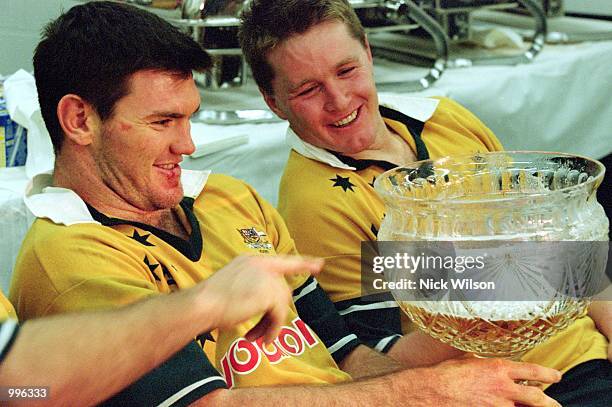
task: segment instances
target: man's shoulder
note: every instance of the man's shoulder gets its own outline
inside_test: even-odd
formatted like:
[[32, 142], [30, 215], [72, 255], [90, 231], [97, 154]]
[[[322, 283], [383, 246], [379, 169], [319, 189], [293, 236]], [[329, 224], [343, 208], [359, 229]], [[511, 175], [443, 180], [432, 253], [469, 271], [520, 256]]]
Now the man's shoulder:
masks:
[[356, 171], [334, 167], [299, 155], [300, 154], [293, 151], [295, 166], [289, 163], [281, 180], [279, 191], [279, 211], [285, 218], [295, 216], [306, 218], [312, 218], [333, 213], [344, 213], [348, 208], [361, 205], [365, 193], [369, 196], [368, 183], [373, 182], [373, 178], [365, 179], [363, 175]]
[[336, 173], [345, 173], [350, 171], [338, 168], [335, 168], [328, 164], [309, 158], [305, 157], [297, 152], [292, 150], [284, 170], [281, 180], [281, 191], [289, 189], [295, 189], [306, 192], [316, 192], [321, 184], [325, 184], [329, 178], [334, 177]]
[[[48, 307], [60, 293], [65, 292], [80, 281], [84, 281], [89, 275], [92, 262], [109, 258], [101, 251], [101, 247], [111, 247], [116, 241], [116, 236], [113, 241], [109, 233], [113, 230], [96, 223], [87, 223], [73, 224], [69, 226], [58, 224], [46, 218], [39, 218], [34, 221], [23, 242], [13, 270], [10, 296], [21, 318], [27, 319], [36, 316], [44, 315]], [[99, 242], [106, 242], [102, 246]]]
[[329, 168], [333, 168], [329, 164], [313, 159], [306, 157], [303, 155], [292, 149], [289, 156], [285, 169], [288, 170], [300, 170], [305, 169], [317, 171], [329, 171]]
[[111, 233], [113, 229], [102, 227], [99, 223], [93, 222], [79, 223], [68, 226], [56, 223], [46, 218], [37, 218], [33, 223], [26, 235], [21, 248], [21, 252], [29, 250], [38, 250], [43, 249], [48, 252], [56, 252], [80, 240], [89, 240], [100, 239], [106, 234]]
[[244, 190], [248, 190], [252, 189], [247, 183], [243, 181], [228, 175], [222, 174], [211, 174], [208, 178], [205, 186], [200, 195], [203, 195], [212, 191], [225, 190], [237, 190], [235, 191]]
[[38, 239], [65, 238], [82, 234], [93, 229], [102, 229], [100, 224], [96, 222], [88, 222], [73, 224], [69, 226], [55, 222], [47, 218], [36, 218], [28, 231], [28, 235], [34, 236]]
[[240, 207], [260, 211], [263, 206], [271, 206], [259, 195], [255, 189], [244, 181], [227, 175], [219, 174], [211, 174], [204, 188], [196, 200], [196, 207], [212, 209], [222, 207], [228, 210]]
[[434, 114], [426, 125], [426, 129], [432, 130], [437, 125], [437, 132], [444, 132], [449, 138], [452, 134], [452, 145], [456, 146], [472, 143], [472, 148], [467, 148], [463, 152], [455, 151], [444, 151], [443, 155], [462, 153], [470, 153], [478, 151], [498, 151], [503, 149], [502, 144], [491, 130], [472, 112], [468, 108], [453, 100], [448, 98], [440, 98], [440, 103]]
[[446, 97], [433, 97], [439, 100], [439, 102], [434, 114], [430, 120], [436, 121], [445, 116], [452, 116], [456, 118], [469, 119], [475, 118], [474, 114], [467, 108], [458, 102], [450, 98]]

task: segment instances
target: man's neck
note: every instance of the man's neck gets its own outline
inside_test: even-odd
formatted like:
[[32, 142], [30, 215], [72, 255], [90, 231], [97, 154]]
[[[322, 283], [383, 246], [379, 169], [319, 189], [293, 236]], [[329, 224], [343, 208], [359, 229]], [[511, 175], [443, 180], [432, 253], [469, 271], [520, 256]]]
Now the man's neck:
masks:
[[402, 139], [400, 135], [396, 133], [391, 129], [385, 126], [385, 129], [381, 136], [377, 137], [376, 142], [369, 148], [358, 153], [349, 155], [352, 158], [360, 160], [366, 159], [384, 161], [399, 165], [410, 162], [416, 161], [417, 157], [406, 141]]
[[174, 212], [174, 208], [167, 208], [155, 210], [143, 210], [122, 199], [119, 195], [105, 184], [95, 173], [95, 166], [81, 159], [69, 160], [68, 155], [60, 155], [56, 160], [53, 177], [53, 185], [72, 190], [85, 202], [107, 216], [145, 224], [158, 228], [185, 239], [189, 237], [188, 226], [184, 224]]

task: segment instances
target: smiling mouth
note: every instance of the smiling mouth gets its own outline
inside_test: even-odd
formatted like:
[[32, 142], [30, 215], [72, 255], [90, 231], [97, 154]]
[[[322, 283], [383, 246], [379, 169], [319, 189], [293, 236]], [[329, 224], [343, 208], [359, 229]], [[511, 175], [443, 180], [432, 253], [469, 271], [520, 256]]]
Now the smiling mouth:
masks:
[[333, 123], [333, 126], [339, 128], [345, 127], [349, 125], [356, 119], [358, 115], [359, 109], [354, 110], [354, 111], [344, 118], [340, 120]]
[[178, 167], [178, 164], [161, 164], [157, 165], [154, 165], [157, 167], [166, 170], [172, 170], [177, 167]]

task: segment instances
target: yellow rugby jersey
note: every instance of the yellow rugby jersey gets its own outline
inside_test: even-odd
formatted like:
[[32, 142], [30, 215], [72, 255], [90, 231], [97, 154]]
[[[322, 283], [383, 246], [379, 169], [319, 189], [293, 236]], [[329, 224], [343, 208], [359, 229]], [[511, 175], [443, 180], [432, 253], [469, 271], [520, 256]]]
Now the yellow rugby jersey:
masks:
[[[178, 211], [184, 223], [190, 225], [192, 232], [188, 242], [148, 225], [110, 218], [85, 205], [72, 191], [59, 188], [50, 188], [32, 198], [49, 199], [45, 204], [56, 208], [59, 195], [66, 194], [72, 203], [72, 210], [81, 204], [81, 218], [72, 213], [70, 226], [61, 223], [55, 211], [47, 210], [47, 218], [40, 218], [46, 208], [38, 202], [30, 206], [38, 217], [27, 235], [18, 258], [11, 288], [11, 297], [23, 319], [77, 310], [110, 308], [130, 303], [148, 296], [190, 287], [210, 276], [240, 254], [255, 254], [264, 255], [296, 253], [294, 244], [277, 212], [247, 185], [227, 176], [211, 175], [202, 189], [196, 191], [195, 198], [184, 198]], [[350, 380], [349, 376], [339, 369], [322, 340], [297, 314], [293, 305], [287, 321], [275, 343], [267, 347], [242, 339], [260, 318], [254, 318], [228, 331], [214, 331], [199, 338], [204, 343], [205, 353], [220, 373], [209, 371], [206, 380], [217, 381], [229, 387], [258, 386], [273, 384], [316, 383], [332, 383]], [[294, 290], [303, 285], [309, 276], [296, 276], [287, 280]], [[195, 188], [187, 184], [182, 176], [185, 193]], [[184, 171], [184, 175], [192, 175], [194, 171]]]
[[[317, 279], [346, 320], [349, 328], [358, 333], [363, 341], [380, 351], [388, 351], [406, 328], [406, 324], [400, 324], [400, 318], [404, 318], [393, 298], [361, 299], [360, 274], [360, 242], [375, 241], [384, 212], [384, 203], [372, 188], [375, 177], [396, 165], [374, 160], [356, 160], [336, 154], [334, 158], [305, 157], [294, 149], [291, 153], [281, 180], [279, 195], [279, 211], [284, 219], [300, 253], [325, 258], [324, 269]], [[502, 150], [502, 145], [491, 131], [473, 114], [455, 102], [442, 97], [432, 115], [424, 122], [408, 117], [397, 111], [381, 106], [381, 113], [386, 124], [405, 140], [419, 160], [453, 155]], [[523, 359], [565, 371], [583, 362], [593, 359], [606, 359], [607, 339], [595, 329], [592, 319], [585, 317], [527, 354]]]

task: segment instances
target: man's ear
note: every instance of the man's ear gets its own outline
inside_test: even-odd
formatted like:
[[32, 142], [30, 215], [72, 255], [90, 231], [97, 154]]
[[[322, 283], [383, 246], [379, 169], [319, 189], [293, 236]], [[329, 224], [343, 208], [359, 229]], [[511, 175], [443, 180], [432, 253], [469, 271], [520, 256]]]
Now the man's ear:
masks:
[[284, 113], [278, 106], [275, 99], [274, 95], [268, 93], [268, 92], [261, 88], [259, 88], [260, 91], [267, 105], [277, 116], [283, 120], [287, 120], [287, 116]]
[[67, 94], [62, 97], [59, 102], [57, 108], [57, 116], [66, 138], [79, 145], [85, 146], [91, 144], [94, 137], [94, 133], [97, 129], [99, 124], [99, 118], [96, 111], [89, 103], [79, 96], [74, 94]]

